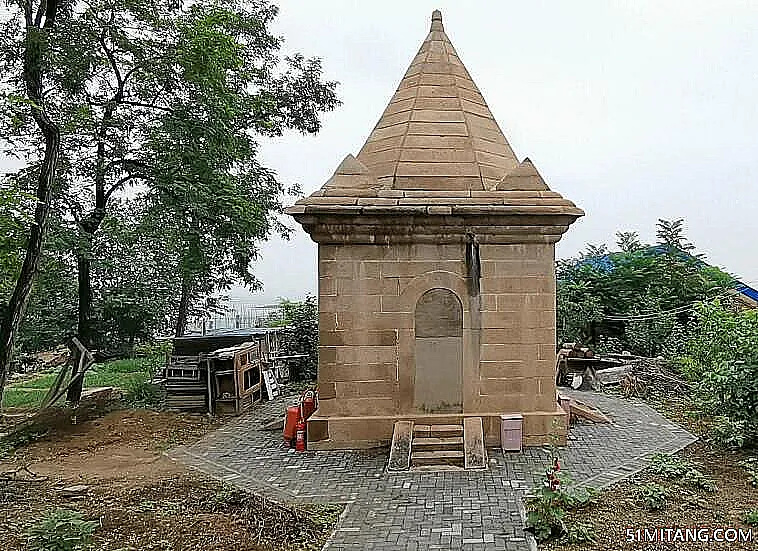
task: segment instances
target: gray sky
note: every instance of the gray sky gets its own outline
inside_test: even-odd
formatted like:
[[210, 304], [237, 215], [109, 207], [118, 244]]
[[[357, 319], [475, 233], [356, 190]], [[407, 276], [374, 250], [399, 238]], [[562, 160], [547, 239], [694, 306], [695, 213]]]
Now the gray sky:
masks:
[[[758, 232], [758, 216], [753, 203], [758, 161], [758, 1], [711, 0], [663, 1], [422, 1], [274, 0], [281, 8], [275, 31], [286, 37], [285, 49], [323, 58], [327, 78], [340, 81], [341, 108], [325, 117], [322, 133], [314, 137], [292, 135], [262, 144], [263, 159], [288, 183], [299, 182], [308, 194], [322, 185], [347, 153], [358, 153], [428, 31], [432, 9], [441, 8], [446, 31], [519, 157], [530, 156], [550, 186], [583, 207], [588, 215], [572, 226], [558, 246], [559, 256], [572, 256], [588, 242], [612, 244], [617, 229], [638, 231], [644, 240], [653, 240], [656, 218], [686, 218], [688, 236], [710, 261], [750, 281], [758, 281], [758, 256], [749, 242]], [[290, 241], [275, 239], [265, 245], [255, 270], [266, 289], [252, 296], [236, 288], [233, 296], [264, 304], [279, 296], [298, 297], [316, 290], [316, 246], [293, 221], [288, 222], [297, 229]]]
[[[588, 214], [571, 228], [557, 247], [559, 256], [572, 256], [588, 242], [613, 242], [617, 229], [638, 231], [644, 240], [653, 240], [656, 219], [685, 217], [689, 237], [710, 261], [750, 281], [758, 280], [758, 256], [749, 242], [758, 231], [758, 216], [753, 203], [758, 161], [758, 2], [716, 1], [544, 1], [434, 2], [385, 0], [381, 2], [281, 0], [278, 30], [287, 40], [287, 47], [323, 57], [327, 77], [341, 81], [342, 108], [325, 118], [323, 131], [316, 137], [289, 136], [263, 146], [264, 159], [287, 181], [298, 181], [308, 194], [326, 181], [345, 154], [357, 152], [383, 110], [427, 32], [432, 9], [441, 8], [446, 31], [519, 157], [530, 156], [550, 186], [583, 207]], [[316, 246], [299, 227], [291, 241], [274, 240], [266, 245], [256, 272], [267, 288], [252, 300], [265, 302], [279, 296], [299, 296], [316, 288]]]

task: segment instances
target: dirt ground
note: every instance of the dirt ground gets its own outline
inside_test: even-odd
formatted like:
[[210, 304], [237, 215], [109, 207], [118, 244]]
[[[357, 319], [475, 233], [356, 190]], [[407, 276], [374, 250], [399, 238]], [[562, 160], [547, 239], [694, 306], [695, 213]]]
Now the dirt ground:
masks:
[[320, 549], [340, 513], [339, 507], [285, 507], [230, 487], [187, 469], [161, 455], [164, 450], [196, 439], [213, 427], [204, 416], [140, 410], [119, 410], [80, 424], [63, 426], [19, 449], [10, 457], [2, 460], [0, 482], [0, 538], [10, 551], [26, 549], [25, 533], [29, 526], [46, 513], [57, 508], [72, 509], [101, 524], [95, 533], [93, 550], [150, 550], [181, 551]]
[[[672, 550], [758, 550], [758, 527], [751, 527], [742, 522], [744, 512], [758, 507], [758, 489], [752, 485], [747, 471], [740, 465], [741, 461], [757, 455], [755, 451], [741, 452], [729, 451], [713, 447], [703, 438], [681, 451], [677, 456], [696, 464], [697, 468], [712, 479], [718, 488], [715, 492], [707, 492], [679, 479], [670, 480], [645, 470], [601, 492], [596, 503], [583, 510], [569, 514], [569, 522], [584, 522], [593, 526], [596, 542], [570, 544], [563, 541], [554, 541], [540, 546], [541, 550], [559, 551]], [[734, 528], [752, 531], [752, 542], [695, 542], [627, 541], [627, 529], [631, 529], [634, 539], [645, 539], [644, 529], [669, 528]], [[647, 397], [648, 403], [695, 434], [705, 437], [705, 426], [689, 415], [686, 401], [682, 397], [658, 395]], [[640, 487], [649, 483], [656, 483], [666, 488], [668, 495], [664, 509], [654, 512], [648, 511], [639, 497]]]

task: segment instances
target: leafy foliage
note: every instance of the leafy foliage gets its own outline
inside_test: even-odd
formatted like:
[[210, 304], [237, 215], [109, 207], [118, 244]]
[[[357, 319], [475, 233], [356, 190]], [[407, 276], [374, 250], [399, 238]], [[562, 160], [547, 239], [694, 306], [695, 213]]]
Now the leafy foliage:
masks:
[[570, 511], [577, 510], [587, 506], [595, 501], [596, 491], [591, 488], [575, 488], [569, 472], [562, 468], [556, 437], [551, 436], [548, 452], [552, 460], [545, 472], [543, 481], [532, 490], [531, 494], [525, 501], [527, 515], [526, 522], [527, 529], [531, 531], [539, 542], [562, 536], [568, 542], [592, 541], [594, 537], [592, 526], [582, 523], [567, 522]]
[[[36, 37], [34, 45], [45, 65], [44, 93], [47, 115], [60, 123], [61, 153], [52, 233], [41, 277], [34, 289], [27, 323], [22, 330], [20, 344], [29, 351], [43, 348], [76, 332], [86, 345], [109, 348], [135, 344], [171, 327], [181, 329], [196, 307], [238, 282], [254, 289], [260, 286], [251, 267], [261, 242], [274, 232], [286, 235], [288, 230], [277, 219], [285, 195], [298, 189], [286, 186], [258, 158], [259, 140], [281, 135], [288, 130], [315, 134], [320, 128], [320, 115], [337, 107], [336, 83], [323, 80], [321, 61], [298, 53], [282, 56], [283, 39], [271, 33], [278, 9], [265, 0], [211, 0], [165, 3], [135, 1], [95, 0], [91, 2], [58, 2], [57, 26]], [[35, 106], [25, 99], [21, 71], [26, 41], [23, 4], [15, 4], [0, 24], [0, 44], [5, 52], [0, 63], [0, 134], [26, 164], [0, 191], [0, 206], [13, 215], [0, 219], [0, 292], [5, 300], [19, 266], [33, 202], [28, 201], [39, 168], [40, 152], [34, 124]]]
[[25, 238], [25, 229], [32, 219], [33, 201], [32, 197], [20, 189], [11, 179], [5, 178], [0, 183], [0, 296], [5, 297], [10, 293], [15, 282], [11, 275], [21, 261], [21, 253]]
[[557, 262], [557, 329], [560, 342], [581, 342], [597, 347], [617, 346], [642, 355], [679, 354], [692, 320], [691, 310], [694, 303], [714, 296], [733, 285], [733, 278], [718, 269], [705, 265], [700, 257], [691, 254], [692, 247], [683, 236], [683, 220], [658, 222], [658, 244], [651, 246], [642, 244], [635, 232], [617, 232], [619, 251], [609, 253], [605, 246], [591, 245], [578, 257]]
[[585, 489], [573, 489], [571, 477], [567, 473], [555, 474], [560, 482], [559, 486], [552, 487], [548, 484], [544, 484], [534, 489], [531, 496], [526, 501], [527, 516], [526, 525], [539, 541], [543, 541], [573, 533], [574, 538], [580, 537], [582, 531], [588, 539], [591, 539], [591, 533], [583, 531], [572, 530], [573, 526], [568, 520], [569, 512], [586, 506], [593, 502], [593, 493]]
[[743, 522], [748, 525], [758, 527], [758, 507], [745, 512], [742, 517]]
[[695, 384], [694, 405], [703, 416], [711, 418], [711, 435], [717, 443], [729, 448], [738, 448], [758, 442], [758, 311], [738, 311], [724, 307], [719, 300], [699, 305], [696, 311], [696, 323], [693, 328], [691, 337], [687, 343], [687, 355], [679, 360], [683, 373]]
[[665, 454], [656, 454], [651, 459], [650, 471], [667, 479], [675, 479], [690, 486], [710, 492], [715, 492], [717, 488], [713, 480], [702, 472], [695, 463], [677, 456], [672, 456]]
[[306, 358], [296, 359], [289, 362], [291, 376], [294, 381], [310, 381], [316, 378], [318, 366], [318, 345], [319, 339], [318, 322], [319, 318], [317, 301], [314, 296], [309, 296], [303, 301], [280, 300], [280, 305], [283, 311], [283, 319], [275, 321], [275, 325], [281, 325], [285, 327], [281, 335], [281, 349], [284, 355], [306, 354]]
[[72, 510], [60, 508], [50, 513], [36, 524], [29, 528], [28, 532], [29, 550], [34, 551], [79, 551], [89, 548], [92, 540], [92, 534], [99, 525], [98, 521], [86, 521], [81, 513]]
[[638, 496], [648, 511], [658, 511], [664, 508], [666, 504], [667, 494], [667, 490], [661, 485], [654, 483], [647, 483], [639, 489]]

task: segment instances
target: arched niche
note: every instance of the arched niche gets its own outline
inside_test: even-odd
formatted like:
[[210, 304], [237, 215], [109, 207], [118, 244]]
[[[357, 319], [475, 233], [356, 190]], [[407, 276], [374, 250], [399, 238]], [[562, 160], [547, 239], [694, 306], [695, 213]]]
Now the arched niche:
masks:
[[414, 388], [414, 408], [418, 411], [426, 413], [461, 413], [463, 405], [462, 378], [463, 366], [463, 308], [460, 300], [454, 292], [443, 288], [434, 288], [424, 293], [417, 302], [415, 310], [415, 365]]

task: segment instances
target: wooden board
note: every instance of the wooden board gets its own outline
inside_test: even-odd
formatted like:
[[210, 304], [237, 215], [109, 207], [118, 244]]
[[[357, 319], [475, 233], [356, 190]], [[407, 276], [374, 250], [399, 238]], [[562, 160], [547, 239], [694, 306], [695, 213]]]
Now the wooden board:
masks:
[[280, 395], [280, 389], [278, 384], [273, 370], [264, 370], [263, 373], [263, 379], [268, 398], [270, 400], [274, 399]]
[[577, 416], [594, 422], [603, 423], [609, 423], [612, 421], [599, 410], [582, 402], [572, 399], [570, 406], [571, 416]]

